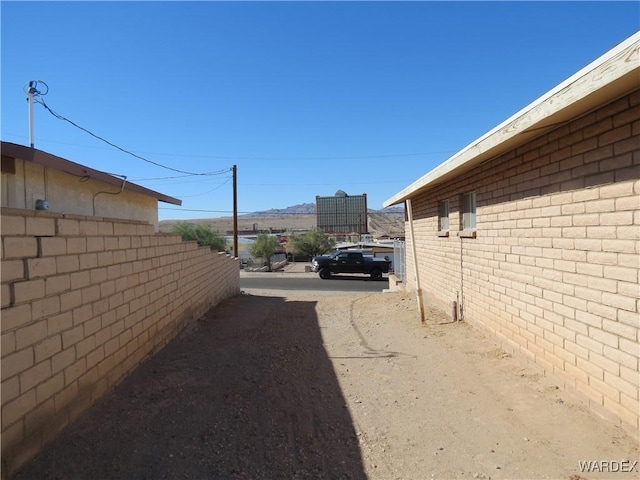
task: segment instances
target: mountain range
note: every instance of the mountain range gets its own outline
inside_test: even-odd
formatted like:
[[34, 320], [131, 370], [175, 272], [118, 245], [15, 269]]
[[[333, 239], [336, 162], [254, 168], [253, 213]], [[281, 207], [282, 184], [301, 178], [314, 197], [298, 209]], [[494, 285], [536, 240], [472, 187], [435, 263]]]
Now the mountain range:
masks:
[[[304, 203], [280, 209], [272, 209], [243, 214], [243, 216], [259, 217], [264, 216], [299, 215], [316, 215], [316, 203]], [[390, 207], [390, 208], [379, 210], [367, 209], [371, 213], [378, 213], [388, 215], [404, 216], [404, 207]]]
[[[317, 224], [315, 203], [304, 203], [280, 209], [271, 209], [238, 215], [238, 231], [282, 231], [297, 232], [313, 229]], [[404, 236], [404, 207], [391, 207], [383, 210], [368, 209], [368, 231], [375, 236]], [[230, 234], [233, 230], [233, 217], [228, 216], [216, 218], [205, 218], [182, 220], [191, 223], [209, 225], [215, 230], [224, 234]], [[163, 220], [159, 222], [159, 232], [170, 232], [178, 220]]]

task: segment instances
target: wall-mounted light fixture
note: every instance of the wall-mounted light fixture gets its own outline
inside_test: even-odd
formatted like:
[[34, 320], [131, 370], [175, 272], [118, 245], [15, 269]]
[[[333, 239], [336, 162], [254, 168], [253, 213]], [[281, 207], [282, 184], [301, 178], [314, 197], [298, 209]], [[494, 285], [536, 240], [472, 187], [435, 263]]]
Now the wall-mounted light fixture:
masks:
[[35, 205], [35, 209], [38, 210], [48, 210], [50, 207], [49, 202], [45, 200], [41, 199], [37, 199]]

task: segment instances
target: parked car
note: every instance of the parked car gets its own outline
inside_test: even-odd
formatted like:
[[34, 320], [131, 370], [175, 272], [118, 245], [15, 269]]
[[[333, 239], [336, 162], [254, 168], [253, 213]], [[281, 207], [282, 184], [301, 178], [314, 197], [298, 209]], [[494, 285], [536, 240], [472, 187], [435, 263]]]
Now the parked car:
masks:
[[347, 273], [351, 274], [358, 273], [370, 275], [374, 279], [381, 279], [384, 273], [388, 273], [391, 263], [389, 260], [375, 258], [363, 255], [362, 251], [354, 250], [344, 250], [342, 251], [337, 251], [330, 255], [317, 256], [312, 259], [311, 266], [312, 271], [319, 273], [320, 278], [325, 279], [329, 278], [333, 274]]

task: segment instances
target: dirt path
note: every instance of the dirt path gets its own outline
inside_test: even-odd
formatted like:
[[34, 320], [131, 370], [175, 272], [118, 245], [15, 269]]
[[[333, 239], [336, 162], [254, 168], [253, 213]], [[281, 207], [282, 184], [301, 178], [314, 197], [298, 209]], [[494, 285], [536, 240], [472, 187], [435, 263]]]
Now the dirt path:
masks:
[[639, 473], [581, 473], [579, 461], [638, 461], [638, 444], [625, 433], [572, 402], [534, 367], [501, 351], [492, 340], [465, 324], [446, 324], [448, 318], [436, 310], [429, 311], [427, 327], [418, 324], [414, 299], [402, 294], [317, 295], [253, 291], [224, 302], [146, 363], [60, 437], [18, 475], [19, 479], [223, 478], [228, 479], [367, 479], [534, 479], [640, 478]]

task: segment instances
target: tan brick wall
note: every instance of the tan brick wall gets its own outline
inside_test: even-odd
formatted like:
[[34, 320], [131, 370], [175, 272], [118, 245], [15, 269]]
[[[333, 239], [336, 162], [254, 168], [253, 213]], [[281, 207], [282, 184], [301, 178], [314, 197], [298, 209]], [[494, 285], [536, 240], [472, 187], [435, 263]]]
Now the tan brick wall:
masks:
[[198, 318], [222, 299], [239, 293], [239, 267], [236, 259], [190, 242], [183, 242], [178, 235], [154, 233], [154, 225], [138, 222], [2, 208], [2, 309], [1, 313], [2, 409], [2, 475], [9, 475], [32, 457], [47, 442], [117, 383], [142, 361], [167, 343], [191, 321]]
[[[451, 301], [459, 300], [464, 319], [492, 330], [510, 350], [518, 350], [553, 374], [562, 386], [576, 393], [595, 410], [631, 429], [636, 435], [639, 430], [640, 341], [640, 90], [632, 93], [482, 165], [413, 199], [415, 238], [421, 287], [424, 297], [449, 311]], [[477, 238], [459, 238], [461, 194], [472, 191], [477, 193]], [[450, 201], [450, 236], [438, 236], [438, 201]], [[408, 287], [414, 288], [410, 240], [407, 245]]]

